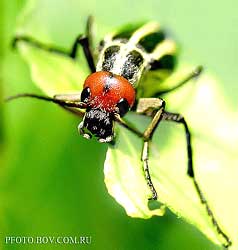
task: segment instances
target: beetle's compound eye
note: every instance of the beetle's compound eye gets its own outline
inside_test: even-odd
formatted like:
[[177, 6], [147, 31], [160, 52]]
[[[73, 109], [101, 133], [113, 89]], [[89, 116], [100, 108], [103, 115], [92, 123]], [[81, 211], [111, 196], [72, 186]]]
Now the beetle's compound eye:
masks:
[[81, 94], [81, 102], [87, 103], [89, 100], [90, 95], [91, 95], [90, 89], [91, 88], [88, 87], [84, 88]]
[[122, 98], [117, 104], [117, 108], [119, 109], [119, 113], [121, 117], [125, 115], [129, 110], [130, 107], [128, 101], [124, 98]]

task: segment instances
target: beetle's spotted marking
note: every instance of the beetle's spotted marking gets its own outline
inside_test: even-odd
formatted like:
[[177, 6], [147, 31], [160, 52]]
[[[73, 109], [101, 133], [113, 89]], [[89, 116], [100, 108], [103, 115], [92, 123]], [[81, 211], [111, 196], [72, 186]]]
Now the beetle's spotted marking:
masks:
[[151, 63], [151, 70], [166, 69], [173, 70], [175, 66], [176, 58], [174, 55], [176, 54], [176, 46], [174, 42], [171, 40], [168, 39], [164, 40], [156, 46], [153, 52], [152, 51], [152, 56], [154, 59]]
[[126, 59], [123, 64], [121, 70], [121, 75], [131, 82], [135, 82], [139, 79], [135, 78], [138, 77], [138, 74], [143, 66], [144, 59], [142, 54], [138, 51], [137, 50], [133, 50], [127, 54]]
[[139, 45], [143, 47], [146, 51], [147, 53], [151, 53], [159, 43], [161, 43], [164, 39], [165, 41], [165, 34], [162, 30], [155, 32], [148, 35], [144, 37], [139, 41]]
[[120, 46], [116, 45], [112, 45], [114, 46], [107, 47], [105, 51], [104, 52], [104, 59], [102, 63], [102, 70], [104, 71], [108, 71], [109, 73], [112, 69], [116, 59], [116, 56], [120, 49]]

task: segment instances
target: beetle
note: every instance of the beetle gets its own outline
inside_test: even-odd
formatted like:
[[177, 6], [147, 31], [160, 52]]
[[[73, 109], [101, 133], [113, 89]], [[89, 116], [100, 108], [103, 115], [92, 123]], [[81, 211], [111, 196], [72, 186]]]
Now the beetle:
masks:
[[[199, 76], [202, 70], [202, 66], [198, 66], [186, 77], [180, 82], [173, 87], [165, 90], [152, 92], [147, 90], [147, 86], [143, 81], [143, 77], [154, 71], [160, 71], [164, 73], [165, 77], [170, 75], [173, 71], [175, 66], [177, 57], [176, 52], [176, 43], [166, 35], [165, 31], [161, 29], [159, 23], [153, 22], [127, 26], [120, 30], [109, 34], [101, 41], [97, 49], [98, 55], [96, 60], [93, 54], [92, 43], [92, 17], [89, 17], [87, 21], [86, 35], [79, 35], [75, 41], [70, 52], [51, 46], [46, 45], [30, 37], [22, 35], [15, 37], [12, 45], [16, 48], [18, 41], [24, 41], [38, 48], [71, 57], [72, 59], [76, 59], [78, 47], [82, 46], [91, 73], [86, 79], [84, 83], [82, 92], [77, 94], [61, 94], [50, 97], [33, 94], [19, 94], [8, 98], [7, 101], [21, 97], [30, 97], [52, 102], [57, 104], [66, 109], [83, 117], [78, 127], [79, 133], [87, 139], [96, 138], [102, 143], [112, 143], [115, 137], [114, 128], [115, 121], [135, 134], [143, 140], [142, 156], [141, 159], [143, 166], [145, 178], [151, 191], [151, 197], [148, 199], [157, 200], [157, 194], [150, 175], [149, 166], [149, 154], [150, 144], [154, 133], [161, 120], [165, 120], [182, 124], [184, 128], [186, 136], [188, 164], [187, 169], [187, 174], [192, 180], [200, 200], [205, 206], [207, 213], [210, 217], [213, 224], [218, 233], [224, 238], [224, 245], [227, 249], [231, 245], [231, 241], [227, 235], [223, 232], [216, 219], [196, 179], [193, 163], [191, 139], [191, 134], [185, 118], [181, 114], [169, 112], [165, 110], [165, 101], [159, 96], [175, 90], [183, 85], [190, 80]], [[133, 126], [125, 121], [122, 117], [130, 111], [151, 117], [150, 123], [143, 133], [142, 133]], [[81, 109], [85, 110], [84, 114]]]

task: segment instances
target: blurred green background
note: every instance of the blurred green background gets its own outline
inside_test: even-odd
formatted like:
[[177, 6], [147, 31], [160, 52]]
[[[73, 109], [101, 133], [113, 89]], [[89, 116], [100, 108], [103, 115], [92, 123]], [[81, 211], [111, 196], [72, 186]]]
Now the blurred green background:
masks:
[[[104, 182], [103, 167], [107, 146], [92, 141], [88, 141], [79, 136], [76, 128], [79, 120], [56, 106], [32, 100], [20, 100], [4, 105], [4, 127], [1, 118], [0, 129], [3, 125], [4, 141], [0, 143], [1, 156], [0, 185], [0, 248], [5, 249], [113, 249], [124, 250], [143, 249], [176, 250], [180, 249], [213, 250], [219, 248], [208, 241], [198, 230], [179, 219], [168, 211], [164, 217], [147, 220], [128, 218], [123, 210], [107, 192]], [[217, 1], [161, 0], [138, 1], [78, 0], [41, 0], [39, 5], [42, 9], [39, 16], [29, 17], [34, 21], [25, 28], [34, 37], [50, 41], [69, 49], [77, 34], [83, 32], [87, 14], [94, 14], [97, 25], [97, 30], [100, 35], [123, 23], [147, 19], [160, 21], [171, 33], [181, 45], [181, 60], [187, 61], [195, 65], [202, 64], [220, 79], [225, 97], [229, 97], [230, 105], [237, 108], [238, 78], [237, 74], [238, 42], [238, 16], [236, 12], [238, 5], [237, 1]], [[25, 92], [41, 93], [31, 81], [29, 69], [17, 52], [10, 50], [10, 42], [15, 32], [17, 16], [25, 4], [26, 0], [0, 0], [0, 16], [1, 38], [0, 48], [1, 70], [0, 80], [4, 88], [4, 96]], [[86, 246], [60, 245], [15, 245], [4, 244], [5, 235], [36, 236], [83, 235], [92, 237], [92, 243]]]

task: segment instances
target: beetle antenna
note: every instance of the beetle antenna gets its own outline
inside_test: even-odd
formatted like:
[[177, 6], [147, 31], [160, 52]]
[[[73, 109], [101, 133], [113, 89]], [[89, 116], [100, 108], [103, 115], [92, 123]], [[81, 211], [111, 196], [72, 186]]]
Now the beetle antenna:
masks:
[[51, 102], [58, 104], [62, 106], [68, 107], [79, 108], [83, 109], [87, 107], [86, 106], [85, 103], [81, 102], [75, 102], [55, 98], [56, 97], [51, 97], [34, 94], [28, 93], [22, 93], [24, 94], [19, 94], [12, 96], [9, 97], [4, 100], [7, 102], [12, 101], [12, 100], [20, 98], [27, 97], [34, 98], [46, 101]]
[[57, 100], [55, 99], [50, 97], [44, 96], [34, 94], [26, 93], [22, 93], [24, 94], [19, 94], [8, 97], [4, 100], [7, 102], [12, 101], [12, 100], [24, 97], [36, 98], [37, 99], [48, 101], [54, 102]]

